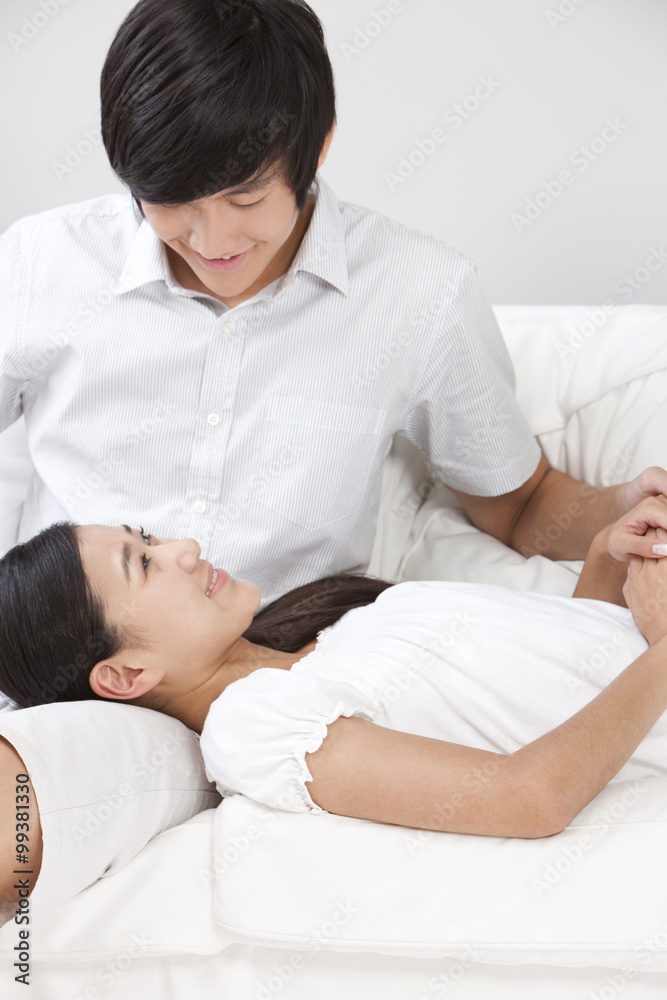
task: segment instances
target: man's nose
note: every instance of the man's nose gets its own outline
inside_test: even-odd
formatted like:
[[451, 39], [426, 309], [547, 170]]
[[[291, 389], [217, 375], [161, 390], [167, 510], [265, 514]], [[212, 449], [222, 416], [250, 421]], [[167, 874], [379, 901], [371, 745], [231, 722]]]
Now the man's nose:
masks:
[[238, 243], [238, 235], [233, 224], [234, 217], [229, 207], [221, 204], [214, 209], [210, 208], [205, 212], [201, 212], [197, 218], [191, 221], [191, 227], [188, 241], [191, 248], [206, 258], [211, 259], [227, 254], [233, 253]]

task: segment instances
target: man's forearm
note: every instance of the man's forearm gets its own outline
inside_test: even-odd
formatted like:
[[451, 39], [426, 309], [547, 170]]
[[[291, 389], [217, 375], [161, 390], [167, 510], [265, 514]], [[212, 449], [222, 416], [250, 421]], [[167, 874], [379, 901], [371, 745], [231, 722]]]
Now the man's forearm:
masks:
[[508, 543], [527, 558], [539, 554], [555, 559], [572, 559], [585, 558], [589, 546], [597, 532], [620, 516], [618, 493], [622, 487], [595, 487], [577, 480], [557, 470], [549, 469], [532, 495], [518, 513], [510, 530]]

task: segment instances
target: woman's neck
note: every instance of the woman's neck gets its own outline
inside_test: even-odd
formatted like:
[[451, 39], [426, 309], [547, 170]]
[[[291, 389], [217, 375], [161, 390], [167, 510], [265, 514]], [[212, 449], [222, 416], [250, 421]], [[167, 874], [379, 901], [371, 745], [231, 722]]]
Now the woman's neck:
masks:
[[251, 643], [246, 640], [240, 640], [242, 646], [235, 651], [236, 655], [222, 665], [218, 669], [209, 679], [186, 694], [180, 694], [169, 699], [161, 706], [159, 710], [178, 719], [191, 729], [200, 734], [211, 705], [230, 684], [261, 668], [276, 668], [290, 670], [293, 665], [314, 650], [317, 644], [316, 639], [294, 653], [288, 653]]

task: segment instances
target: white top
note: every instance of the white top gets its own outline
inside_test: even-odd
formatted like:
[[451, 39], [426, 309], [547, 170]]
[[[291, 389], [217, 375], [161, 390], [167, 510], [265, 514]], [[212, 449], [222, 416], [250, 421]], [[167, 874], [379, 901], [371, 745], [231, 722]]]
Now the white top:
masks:
[[24, 412], [34, 473], [24, 506], [18, 541], [64, 516], [79, 523], [132, 524], [164, 537], [195, 537], [212, 563], [259, 585], [265, 603], [301, 584], [337, 571], [365, 571], [370, 557], [380, 493], [382, 464], [395, 434], [401, 432], [425, 451], [433, 474], [462, 491], [490, 496], [515, 489], [532, 475], [540, 450], [515, 402], [513, 370], [494, 315], [480, 287], [473, 262], [446, 245], [363, 208], [340, 202], [319, 177], [311, 192], [318, 197], [309, 228], [287, 275], [251, 299], [229, 310], [215, 297], [182, 288], [172, 277], [164, 245], [125, 194], [109, 195], [19, 220], [0, 239], [0, 431]]
[[[325, 738], [328, 725], [340, 716], [356, 715], [389, 728], [500, 753], [512, 752], [556, 727], [593, 699], [606, 684], [648, 647], [627, 610], [604, 602], [519, 592], [496, 586], [429, 581], [400, 583], [384, 591], [372, 605], [350, 611], [318, 637], [317, 648], [289, 669], [261, 668], [229, 685], [210, 707], [200, 740], [208, 775], [223, 796], [239, 793], [268, 805], [292, 811], [327, 812], [312, 802], [305, 782], [312, 779], [304, 755], [317, 749]], [[644, 752], [664, 770], [667, 765], [667, 726], [664, 722], [659, 749]]]

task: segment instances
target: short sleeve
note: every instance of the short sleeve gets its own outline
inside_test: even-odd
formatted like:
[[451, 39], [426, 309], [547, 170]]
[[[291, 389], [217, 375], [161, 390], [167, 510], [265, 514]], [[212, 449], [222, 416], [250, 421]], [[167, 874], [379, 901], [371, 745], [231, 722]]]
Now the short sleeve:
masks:
[[341, 716], [358, 716], [373, 722], [378, 710], [370, 696], [355, 685], [335, 678], [316, 676], [274, 668], [261, 668], [228, 686], [210, 708], [201, 735], [200, 746], [209, 780], [214, 781], [221, 796], [241, 794], [269, 806], [295, 812], [308, 811], [319, 813], [327, 812], [312, 801], [304, 782], [312, 780], [304, 754], [318, 750], [327, 734], [327, 726]]
[[19, 223], [15, 223], [0, 238], [0, 431], [5, 429], [20, 418], [22, 411], [22, 392], [28, 381], [28, 376], [18, 349], [18, 343], [21, 327], [24, 317], [25, 283], [23, 276], [26, 255], [21, 242], [22, 229]]
[[451, 487], [474, 495], [495, 496], [519, 488], [534, 472], [540, 459], [540, 449], [516, 400], [514, 370], [495, 315], [477, 277], [474, 262], [470, 261], [443, 316], [439, 317], [439, 326], [418, 386], [411, 400], [401, 432], [424, 452], [431, 474]]

